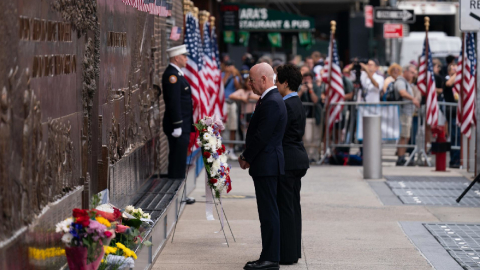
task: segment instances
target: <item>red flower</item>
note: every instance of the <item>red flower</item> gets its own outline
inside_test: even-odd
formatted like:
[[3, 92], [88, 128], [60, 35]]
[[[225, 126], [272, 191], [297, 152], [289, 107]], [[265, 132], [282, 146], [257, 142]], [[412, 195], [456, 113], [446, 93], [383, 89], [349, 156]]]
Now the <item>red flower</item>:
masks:
[[212, 155], [208, 152], [206, 150], [203, 154], [203, 156], [206, 158], [208, 158]]
[[122, 216], [122, 215], [121, 211], [117, 208], [113, 207], [114, 209], [114, 216], [115, 220], [119, 220]]
[[88, 217], [89, 215], [88, 216], [88, 211], [84, 209], [80, 209], [76, 208], [74, 209], [73, 210], [73, 217], [76, 218], [85, 216]]
[[116, 231], [115, 229], [116, 233], [125, 233], [126, 231], [129, 227], [130, 226], [118, 225], [117, 224]]
[[202, 131], [203, 133], [208, 131], [206, 130], [208, 129], [202, 129], [201, 133]]
[[109, 231], [105, 231], [104, 234], [107, 238], [110, 238], [112, 235], [113, 234]]
[[227, 193], [229, 193], [230, 192], [232, 188], [230, 179], [228, 179], [226, 180], [227, 186]]
[[80, 224], [84, 227], [85, 227], [89, 226], [90, 222], [90, 218], [87, 216], [82, 216], [75, 218], [75, 223]]
[[225, 152], [226, 150], [225, 145], [222, 144], [222, 151]]
[[218, 180], [216, 179], [210, 179], [210, 183], [213, 184], [217, 183]]
[[221, 155], [223, 151], [221, 150], [223, 149], [218, 149], [217, 152], [218, 155]]

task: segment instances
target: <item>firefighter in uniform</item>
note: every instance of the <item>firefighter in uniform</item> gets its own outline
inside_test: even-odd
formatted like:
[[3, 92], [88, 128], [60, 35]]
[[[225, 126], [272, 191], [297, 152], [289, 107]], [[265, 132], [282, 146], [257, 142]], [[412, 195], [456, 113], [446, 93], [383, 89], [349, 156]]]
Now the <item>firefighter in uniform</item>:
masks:
[[193, 119], [193, 109], [190, 86], [187, 81], [181, 69], [186, 66], [188, 53], [185, 45], [180, 45], [167, 50], [167, 52], [170, 62], [162, 76], [163, 96], [166, 107], [163, 122], [163, 129], [168, 139], [169, 147], [169, 152], [168, 177], [171, 179], [184, 179], [186, 171], [187, 154], [190, 137], [190, 132], [194, 132]]

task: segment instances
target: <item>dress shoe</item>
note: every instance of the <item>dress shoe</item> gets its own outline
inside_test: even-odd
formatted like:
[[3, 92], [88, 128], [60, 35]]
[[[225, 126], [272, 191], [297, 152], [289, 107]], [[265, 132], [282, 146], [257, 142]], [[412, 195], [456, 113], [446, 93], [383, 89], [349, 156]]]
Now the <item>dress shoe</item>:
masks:
[[279, 270], [280, 267], [279, 266], [278, 262], [264, 261], [259, 261], [261, 260], [257, 261], [252, 264], [247, 264], [244, 268], [244, 269], [249, 270], [257, 270], [255, 269], [264, 270]]
[[194, 204], [196, 202], [195, 198], [191, 197], [187, 197], [185, 200], [186, 204]]
[[247, 265], [256, 263], [258, 260], [254, 260], [256, 261], [248, 261], [244, 267], [244, 269], [247, 269]]

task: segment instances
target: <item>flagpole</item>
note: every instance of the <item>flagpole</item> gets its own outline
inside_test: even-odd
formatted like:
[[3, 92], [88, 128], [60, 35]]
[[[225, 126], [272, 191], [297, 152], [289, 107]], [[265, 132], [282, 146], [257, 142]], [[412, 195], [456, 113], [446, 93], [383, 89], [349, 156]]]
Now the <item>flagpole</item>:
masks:
[[466, 44], [465, 39], [465, 34], [466, 33], [462, 32], [462, 58], [461, 77], [459, 91], [460, 107], [457, 113], [461, 114], [460, 115], [459, 119], [460, 123], [455, 123], [460, 126], [460, 164], [463, 168], [463, 134], [461, 128], [463, 121], [463, 106], [464, 102], [463, 98], [464, 78], [464, 70], [467, 57], [466, 58], [465, 52], [465, 48]]
[[326, 86], [326, 104], [325, 108], [326, 110], [325, 131], [324, 146], [325, 150], [324, 155], [326, 155], [327, 154], [328, 146], [326, 145], [329, 139], [328, 137], [330, 136], [329, 131], [329, 112], [330, 102], [329, 98], [331, 89], [331, 79], [332, 67], [333, 59], [332, 61], [333, 53], [333, 42], [335, 34], [336, 28], [336, 23], [333, 19], [331, 22], [331, 32], [329, 56], [329, 61], [328, 65], [329, 65], [328, 83]]
[[185, 0], [183, 5], [184, 9], [184, 13], [183, 30], [185, 36], [186, 33], [186, 26], [187, 14], [191, 11], [190, 9], [190, 5], [189, 0]]
[[[424, 150], [426, 154], [427, 152], [427, 140], [426, 142], [427, 134], [427, 128], [428, 108], [428, 102], [429, 94], [428, 96], [429, 91], [428, 80], [428, 74], [429, 68], [428, 70], [429, 60], [429, 45], [428, 36], [429, 24], [430, 20], [428, 16], [426, 16], [424, 20], [425, 22], [426, 33], [425, 44], [425, 48], [426, 74], [426, 84], [425, 82], [426, 90], [426, 101], [425, 108], [424, 131], [425, 137]], [[425, 167], [427, 163], [427, 160], [425, 160]], [[429, 156], [424, 157], [427, 159], [428, 157]]]

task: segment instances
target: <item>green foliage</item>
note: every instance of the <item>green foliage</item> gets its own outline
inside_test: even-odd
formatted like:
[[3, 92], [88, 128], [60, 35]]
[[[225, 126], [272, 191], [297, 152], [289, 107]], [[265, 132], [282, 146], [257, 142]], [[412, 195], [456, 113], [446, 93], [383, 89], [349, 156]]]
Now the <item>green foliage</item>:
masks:
[[122, 223], [127, 226], [136, 228], [136, 229], [140, 228], [141, 224], [142, 226], [142, 221], [139, 219], [124, 219], [123, 218]]
[[97, 194], [96, 194], [92, 196], [90, 205], [90, 209], [94, 209], [99, 205], [101, 200], [99, 195]]
[[142, 243], [142, 244], [147, 247], [153, 246], [152, 245], [152, 243], [150, 241], [146, 240]]

